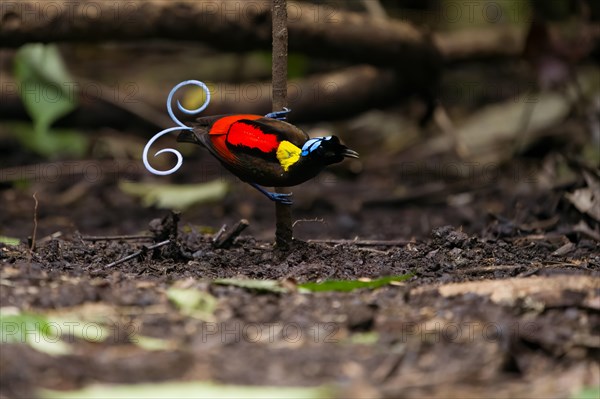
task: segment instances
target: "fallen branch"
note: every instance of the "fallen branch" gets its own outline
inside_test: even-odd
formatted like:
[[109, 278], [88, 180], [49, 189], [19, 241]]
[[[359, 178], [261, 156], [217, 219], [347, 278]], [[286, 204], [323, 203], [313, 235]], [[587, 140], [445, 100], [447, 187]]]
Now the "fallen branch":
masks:
[[38, 240], [37, 241], [38, 244], [44, 244], [50, 241], [60, 238], [63, 234], [61, 231], [57, 231]]
[[227, 228], [227, 224], [223, 224], [221, 228], [215, 233], [212, 239], [212, 240], [213, 245], [217, 245], [216, 244], [221, 238], [225, 232]]
[[140, 166], [139, 162], [131, 161], [117, 161], [78, 160], [72, 161], [52, 162], [18, 166], [0, 169], [0, 183], [12, 182], [21, 180], [34, 181], [56, 181], [63, 178], [68, 178], [76, 176], [80, 176], [88, 181], [92, 182], [110, 176], [123, 176], [138, 175], [144, 173], [144, 169]]
[[85, 79], [80, 77], [78, 80], [79, 87], [97, 87], [98, 91], [88, 91], [81, 93], [84, 100], [89, 101], [99, 100], [99, 103], [105, 103], [108, 108], [113, 107], [123, 113], [129, 113], [148, 123], [164, 129], [170, 127], [170, 119], [165, 115], [156, 112], [151, 102], [139, 101], [118, 101], [114, 98], [124, 99], [129, 95], [118, 88], [114, 89], [99, 82]]
[[[263, 1], [246, 3], [237, 1], [169, 2], [158, 0], [120, 0], [101, 2], [90, 0], [52, 2], [52, 7], [35, 0], [10, 1], [0, 8], [0, 47], [18, 47], [29, 42], [88, 42], [145, 40], [154, 38], [191, 41], [203, 41], [217, 48], [233, 51], [269, 49], [270, 27], [269, 2]], [[519, 56], [522, 51], [525, 34], [523, 28], [508, 26], [431, 34], [433, 45], [426, 34], [407, 22], [346, 11], [329, 5], [294, 2], [288, 6], [291, 51], [303, 51], [308, 55], [340, 56], [355, 61], [386, 65], [404, 64], [409, 65], [432, 56], [437, 59], [441, 54], [448, 63], [474, 59], [488, 59]]]
[[439, 33], [433, 34], [433, 41], [441, 53], [445, 61], [451, 63], [478, 60], [486, 60], [504, 58], [513, 58], [521, 56], [525, 34], [524, 28], [513, 26], [504, 26], [484, 29], [465, 29], [452, 32]]
[[[364, 111], [374, 106], [383, 106], [408, 96], [413, 91], [404, 76], [396, 74], [393, 70], [366, 65], [358, 65], [331, 72], [314, 75], [300, 80], [291, 80], [288, 84], [288, 106], [294, 111], [288, 116], [292, 122], [303, 122], [348, 117]], [[244, 84], [215, 84], [211, 94], [211, 102], [205, 113], [210, 114], [241, 113], [266, 114], [272, 110], [271, 95], [272, 87], [270, 82], [255, 82]], [[89, 95], [82, 91], [77, 94], [82, 100], [73, 113], [61, 119], [60, 124], [91, 127], [106, 126], [117, 128], [134, 124], [143, 128], [147, 119], [141, 118], [124, 109]], [[20, 86], [14, 81], [0, 78], [1, 82], [8, 88], [14, 88], [3, 93], [3, 100], [0, 104], [0, 118], [27, 119], [28, 117], [18, 92]], [[164, 107], [164, 95], [157, 94], [143, 99], [148, 104], [143, 108], [160, 109]], [[431, 81], [423, 82], [425, 90], [433, 89]], [[190, 116], [175, 113], [183, 120], [191, 120]], [[82, 82], [77, 82], [76, 88], [87, 87]]]
[[[145, 39], [195, 40], [209, 43], [212, 47], [234, 51], [246, 51], [256, 49], [268, 49], [271, 41], [271, 21], [269, 1], [240, 2], [236, 0], [204, 1], [119, 0], [98, 2], [94, 0], [64, 1], [53, 2], [51, 8], [44, 2], [29, 0], [10, 1], [0, 9], [0, 43], [6, 47], [17, 47], [29, 42], [91, 41], [98, 42], [115, 40], [126, 41]], [[341, 57], [354, 61], [367, 62], [377, 65], [393, 65], [403, 70], [408, 69], [425, 73], [440, 59], [439, 53], [426, 34], [410, 23], [388, 19], [373, 18], [369, 15], [346, 11], [329, 5], [294, 2], [288, 5], [290, 41], [290, 49], [312, 55]]]
[[240, 234], [249, 226], [249, 222], [245, 219], [241, 219], [231, 230], [227, 231], [225, 229], [226, 226], [224, 225], [215, 236], [213, 240], [213, 246], [216, 248], [225, 248], [229, 247]]
[[[305, 121], [327, 120], [355, 115], [374, 106], [382, 106], [398, 100], [399, 96], [406, 94], [412, 91], [406, 84], [405, 78], [391, 70], [367, 65], [358, 65], [323, 74], [314, 75], [302, 80], [293, 80], [288, 83], [288, 102], [287, 106], [294, 111], [287, 116], [292, 122]], [[271, 103], [270, 96], [264, 95], [272, 90], [271, 85], [267, 83], [260, 83], [252, 86], [242, 84], [228, 86], [221, 92], [217, 90], [211, 98], [211, 103], [206, 112], [210, 114], [231, 113], [249, 113], [264, 114], [271, 109]], [[263, 94], [254, 98], [244, 93], [256, 88]], [[431, 87], [429, 82], [422, 87]]]

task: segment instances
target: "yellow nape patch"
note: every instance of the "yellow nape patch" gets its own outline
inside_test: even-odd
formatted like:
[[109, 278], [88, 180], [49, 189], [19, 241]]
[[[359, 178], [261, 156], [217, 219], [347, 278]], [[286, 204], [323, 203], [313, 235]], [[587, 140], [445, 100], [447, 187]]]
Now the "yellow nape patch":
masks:
[[290, 166], [297, 162], [300, 158], [301, 153], [301, 149], [296, 146], [288, 141], [282, 141], [277, 149], [276, 156], [284, 170], [287, 172]]

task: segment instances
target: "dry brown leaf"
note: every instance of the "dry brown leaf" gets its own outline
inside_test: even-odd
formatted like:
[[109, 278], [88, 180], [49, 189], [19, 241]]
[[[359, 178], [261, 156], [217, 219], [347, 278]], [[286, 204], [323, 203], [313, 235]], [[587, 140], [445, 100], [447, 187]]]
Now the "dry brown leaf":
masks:
[[489, 280], [447, 284], [436, 287], [419, 287], [411, 291], [411, 296], [420, 294], [436, 289], [444, 298], [472, 293], [483, 296], [489, 296], [494, 303], [512, 305], [518, 300], [532, 298], [546, 305], [556, 306], [561, 303], [563, 291], [582, 292], [587, 294], [586, 302], [592, 301], [594, 290], [600, 288], [600, 278], [588, 276], [552, 276], [542, 277], [535, 276], [524, 278], [515, 278], [499, 280]]

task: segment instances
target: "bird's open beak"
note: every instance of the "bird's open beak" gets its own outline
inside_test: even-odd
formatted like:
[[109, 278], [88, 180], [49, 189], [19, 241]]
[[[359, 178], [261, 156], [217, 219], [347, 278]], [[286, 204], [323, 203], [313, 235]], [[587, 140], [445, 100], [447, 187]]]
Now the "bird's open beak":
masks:
[[350, 149], [345, 149], [343, 152], [344, 157], [353, 158], [359, 158], [359, 154], [355, 151]]

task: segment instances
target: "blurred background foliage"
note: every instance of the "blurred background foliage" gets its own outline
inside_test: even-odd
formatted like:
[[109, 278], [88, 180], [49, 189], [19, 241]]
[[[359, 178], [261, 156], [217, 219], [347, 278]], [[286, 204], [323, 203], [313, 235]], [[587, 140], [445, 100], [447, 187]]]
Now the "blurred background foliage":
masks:
[[[595, 166], [600, 155], [598, 46], [600, 2], [580, 0], [482, 0], [462, 2], [450, 0], [309, 1], [316, 18], [337, 17], [348, 11], [385, 23], [407, 22], [432, 40], [444, 57], [431, 61], [431, 79], [414, 79], [410, 72], [412, 68], [427, 76], [430, 65], [407, 50], [405, 58], [370, 62], [368, 53], [361, 64], [347, 54], [299, 52], [291, 32], [289, 65], [291, 120], [313, 135], [336, 134], [363, 155], [361, 162], [345, 164], [332, 170], [335, 177], [355, 177], [366, 169], [393, 169], [410, 162], [441, 158], [500, 167], [523, 155], [540, 159], [557, 151]], [[147, 39], [137, 40], [84, 41], [75, 39], [53, 44], [29, 43], [17, 49], [3, 47], [0, 65], [3, 101], [0, 107], [0, 161], [3, 168], [57, 160], [123, 160], [139, 162], [144, 144], [157, 131], [171, 125], [164, 106], [167, 95], [172, 86], [186, 79], [199, 79], [209, 84], [215, 105], [204, 113], [246, 112], [265, 113], [270, 109], [271, 51], [252, 44], [246, 52], [238, 44], [213, 46], [210, 41]], [[186, 108], [195, 108], [205, 100], [201, 91], [187, 90], [181, 98]], [[202, 159], [201, 151], [164, 139], [159, 147], [177, 146], [187, 159]], [[391, 192], [373, 196], [403, 196], [407, 188], [396, 179]], [[174, 160], [167, 155], [152, 160], [156, 168], [169, 168]], [[174, 183], [188, 182], [191, 177], [182, 172], [161, 181]], [[4, 173], [3, 184], [23, 185], [23, 179]], [[132, 179], [154, 182], [154, 177], [139, 171]], [[454, 174], [465, 177], [471, 171], [462, 165]], [[240, 33], [231, 31], [231, 41], [238, 40]], [[426, 181], [427, 172], [413, 178]], [[262, 20], [249, 21], [259, 28]], [[213, 180], [209, 172], [201, 181]], [[349, 54], [353, 44], [347, 41]]]
[[[55, 130], [66, 126], [80, 131], [88, 126], [77, 125], [82, 120], [96, 128], [99, 123], [92, 116], [68, 119], [63, 117], [80, 106], [78, 88], [88, 97], [96, 97], [126, 111], [133, 111], [130, 103], [142, 103], [154, 108], [151, 112], [160, 112], [169, 88], [181, 80], [195, 78], [208, 82], [227, 96], [234, 97], [233, 89], [223, 85], [246, 83], [267, 83], [270, 78], [270, 52], [266, 50], [226, 52], [211, 49], [209, 44], [153, 40], [141, 42], [73, 43], [55, 46], [27, 45], [15, 53], [5, 49], [2, 66], [4, 72], [12, 76], [23, 89], [19, 91], [27, 113], [33, 121], [32, 130], [20, 123], [3, 130], [3, 134], [14, 134], [23, 146], [47, 158], [57, 157], [61, 154], [79, 157], [96, 146], [106, 147], [107, 143], [87, 139], [85, 134], [74, 134], [74, 130]], [[568, 28], [563, 27], [562, 33], [573, 35], [572, 31], [583, 24], [581, 4], [585, 4], [588, 22], [596, 23], [600, 13], [598, 2], [565, 0], [539, 1], [512, 0], [460, 2], [449, 0], [405, 1], [313, 1], [316, 6], [379, 15], [396, 20], [411, 22], [424, 29], [439, 33], [461, 31], [477, 36], [478, 29], [501, 29], [513, 25], [526, 34], [534, 13], [549, 21], [572, 26]], [[475, 62], [446, 67], [443, 83], [436, 95], [450, 108], [459, 103], [467, 108], [452, 110], [454, 118], [464, 116], [461, 111], [472, 112], [473, 108], [526, 92], [530, 83], [528, 76], [523, 74], [517, 61], [488, 65]], [[338, 69], [349, 64], [334, 55], [319, 58], [296, 52], [292, 50], [289, 60], [289, 79], [294, 80]], [[101, 127], [130, 128], [148, 128], [143, 124], [129, 123], [119, 115]], [[3, 119], [22, 119], [22, 114], [10, 107], [4, 107], [1, 115]], [[201, 92], [187, 94], [186, 103], [190, 107], [204, 100]], [[267, 86], [258, 89], [250, 88], [252, 98], [271, 95]], [[26, 87], [39, 85], [38, 93]], [[134, 117], [143, 117], [145, 112], [134, 112]], [[52, 101], [57, 94], [60, 101]], [[156, 124], [158, 117], [149, 121]], [[366, 103], [363, 112], [370, 108]], [[63, 93], [51, 92], [58, 89]]]

